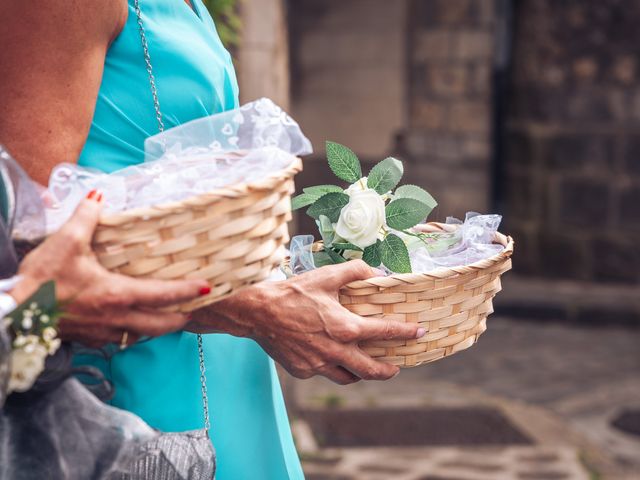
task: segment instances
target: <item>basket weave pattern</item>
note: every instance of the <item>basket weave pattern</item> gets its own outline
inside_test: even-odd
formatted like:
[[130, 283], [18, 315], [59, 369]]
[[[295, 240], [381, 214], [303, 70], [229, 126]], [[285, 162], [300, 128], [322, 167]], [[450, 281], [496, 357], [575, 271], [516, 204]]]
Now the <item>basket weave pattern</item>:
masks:
[[302, 162], [297, 158], [288, 168], [257, 182], [233, 185], [177, 202], [147, 208], [135, 209], [103, 217], [94, 236], [93, 247], [101, 264], [109, 270], [134, 277], [171, 280], [176, 279], [207, 279], [213, 289], [209, 295], [181, 305], [173, 310], [189, 312], [215, 302], [244, 286], [266, 279], [283, 258], [283, 246], [289, 239], [287, 222], [291, 220], [291, 195], [294, 191], [293, 176], [302, 170]]
[[[375, 277], [367, 280], [352, 282], [341, 289], [339, 297], [341, 304], [351, 311], [362, 316], [417, 323], [427, 330], [427, 334], [419, 340], [399, 341], [370, 341], [361, 345], [362, 349], [376, 359], [403, 367], [411, 367], [440, 359], [471, 347], [485, 330], [487, 317], [493, 312], [492, 299], [501, 289], [500, 276], [511, 268], [511, 260], [514, 244], [511, 238], [498, 233], [495, 241], [505, 246], [505, 250], [494, 256], [468, 266], [438, 269], [424, 274], [397, 274], [386, 277]], [[421, 230], [429, 232], [442, 231], [447, 227], [435, 222], [421, 226]]]

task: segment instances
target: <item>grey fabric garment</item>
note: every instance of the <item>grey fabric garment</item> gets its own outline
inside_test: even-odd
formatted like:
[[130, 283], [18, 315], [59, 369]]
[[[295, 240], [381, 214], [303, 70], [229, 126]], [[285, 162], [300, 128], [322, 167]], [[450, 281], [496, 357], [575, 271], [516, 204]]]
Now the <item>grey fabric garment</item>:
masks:
[[0, 415], [0, 480], [54, 479], [59, 480], [188, 480], [212, 479], [215, 471], [215, 457], [212, 445], [204, 431], [175, 434], [162, 434], [154, 430], [133, 414], [105, 405], [89, 392], [75, 379], [69, 378], [53, 390], [42, 394], [27, 393], [10, 395]]

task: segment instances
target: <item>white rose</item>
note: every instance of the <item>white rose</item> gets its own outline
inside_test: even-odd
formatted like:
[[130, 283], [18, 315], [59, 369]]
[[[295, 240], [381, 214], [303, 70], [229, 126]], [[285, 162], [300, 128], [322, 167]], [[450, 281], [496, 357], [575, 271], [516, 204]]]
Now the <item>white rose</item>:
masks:
[[384, 202], [378, 193], [371, 189], [360, 191], [356, 191], [352, 192], [349, 202], [342, 210], [336, 228], [336, 232], [340, 237], [353, 244], [363, 249], [375, 243], [382, 227], [385, 223], [385, 206]]
[[43, 346], [38, 344], [28, 351], [22, 348], [11, 351], [11, 373], [8, 388], [9, 392], [15, 391], [22, 392], [29, 390], [44, 368], [45, 360], [48, 354], [47, 349]]
[[358, 181], [354, 183], [343, 192], [350, 196], [354, 193], [357, 192], [361, 192], [367, 189], [367, 183], [368, 177], [364, 176], [366, 177], [363, 177]]

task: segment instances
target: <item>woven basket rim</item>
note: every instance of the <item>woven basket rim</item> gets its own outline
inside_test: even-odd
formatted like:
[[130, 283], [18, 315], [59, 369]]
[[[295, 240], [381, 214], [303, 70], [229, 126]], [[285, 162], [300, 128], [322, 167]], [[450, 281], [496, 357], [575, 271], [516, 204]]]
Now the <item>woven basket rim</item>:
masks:
[[255, 191], [273, 190], [278, 183], [291, 178], [302, 170], [302, 158], [292, 155], [292, 161], [288, 166], [254, 182], [242, 182], [215, 189], [209, 192], [196, 195], [177, 201], [162, 203], [149, 207], [140, 207], [116, 213], [111, 213], [102, 215], [99, 222], [100, 226], [113, 226], [141, 219], [154, 218], [186, 209], [193, 206], [207, 205], [221, 199], [241, 198]]
[[[514, 249], [514, 239], [497, 231], [494, 242], [503, 245], [506, 249], [490, 257], [465, 266], [455, 267], [440, 267], [429, 272], [425, 273], [411, 273], [399, 274], [395, 273], [391, 275], [383, 277], [373, 277], [369, 279], [355, 281], [345, 285], [346, 288], [356, 289], [372, 287], [390, 287], [407, 283], [418, 283], [422, 281], [443, 279], [472, 272], [486, 269], [507, 260], [512, 256]], [[445, 224], [437, 222], [430, 222], [417, 226], [427, 232], [450, 231], [457, 229], [458, 225]], [[287, 258], [286, 263], [290, 260]]]

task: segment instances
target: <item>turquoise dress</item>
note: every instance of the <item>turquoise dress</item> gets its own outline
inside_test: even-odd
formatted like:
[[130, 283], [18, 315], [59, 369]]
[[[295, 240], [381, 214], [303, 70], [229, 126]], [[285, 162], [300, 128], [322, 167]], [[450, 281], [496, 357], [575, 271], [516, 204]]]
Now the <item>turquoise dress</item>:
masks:
[[[217, 480], [302, 479], [303, 475], [293, 442], [279, 382], [273, 362], [255, 342], [221, 334], [204, 335], [204, 344], [212, 428], [211, 434], [218, 456]], [[193, 10], [182, 0], [140, 0], [165, 127], [170, 128], [196, 118], [238, 107], [238, 88], [230, 56], [221, 43], [212, 20], [201, 0], [193, 0]], [[101, 368], [115, 386], [114, 405], [137, 414], [152, 426], [164, 431], [183, 431], [203, 428], [203, 410], [200, 386], [196, 334], [181, 332], [140, 343], [114, 355], [109, 362], [76, 357], [76, 363], [91, 363]], [[132, 0], [129, 0], [129, 16], [124, 29], [108, 50], [93, 122], [78, 164], [110, 172], [143, 161], [143, 141], [158, 131]]]

